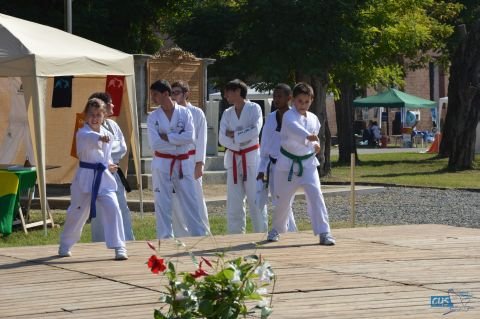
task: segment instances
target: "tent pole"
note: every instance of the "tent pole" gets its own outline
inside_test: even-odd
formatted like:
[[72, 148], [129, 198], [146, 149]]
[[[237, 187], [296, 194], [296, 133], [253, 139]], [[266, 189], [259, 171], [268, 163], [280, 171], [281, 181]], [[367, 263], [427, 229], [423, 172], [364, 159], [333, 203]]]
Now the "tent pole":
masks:
[[72, 33], [72, 0], [65, 0], [64, 4], [65, 16], [65, 31], [69, 33]]
[[46, 198], [45, 153], [44, 147], [45, 143], [45, 119], [44, 114], [46, 85], [47, 79], [43, 77], [35, 76], [29, 77], [22, 77], [22, 81], [24, 88], [26, 103], [28, 107], [29, 122], [33, 124], [33, 129], [30, 127], [34, 150], [37, 170], [37, 180], [43, 221], [44, 235], [47, 236], [47, 202]]

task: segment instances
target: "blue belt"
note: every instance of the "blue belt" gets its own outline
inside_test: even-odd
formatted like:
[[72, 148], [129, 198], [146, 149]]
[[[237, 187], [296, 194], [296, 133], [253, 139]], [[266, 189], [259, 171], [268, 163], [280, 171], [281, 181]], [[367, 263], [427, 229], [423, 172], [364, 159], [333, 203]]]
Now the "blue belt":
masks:
[[102, 163], [91, 163], [79, 161], [81, 162], [79, 163], [81, 168], [92, 169], [94, 170], [94, 177], [92, 185], [91, 203], [90, 210], [90, 219], [96, 217], [96, 201], [98, 194], [103, 172], [106, 168]]

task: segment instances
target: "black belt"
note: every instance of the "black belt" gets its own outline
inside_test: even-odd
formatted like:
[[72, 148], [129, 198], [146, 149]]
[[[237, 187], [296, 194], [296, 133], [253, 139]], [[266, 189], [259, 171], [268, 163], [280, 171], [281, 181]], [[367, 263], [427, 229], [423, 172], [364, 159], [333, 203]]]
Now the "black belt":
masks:
[[117, 173], [119, 177], [121, 182], [125, 189], [127, 193], [131, 192], [131, 188], [121, 168], [120, 168], [117, 163]]
[[277, 161], [278, 160], [270, 156], [269, 157], [269, 162], [267, 166], [266, 179], [265, 184], [266, 182], [266, 188], [268, 188], [270, 177], [270, 172], [271, 164], [273, 164], [275, 165]]

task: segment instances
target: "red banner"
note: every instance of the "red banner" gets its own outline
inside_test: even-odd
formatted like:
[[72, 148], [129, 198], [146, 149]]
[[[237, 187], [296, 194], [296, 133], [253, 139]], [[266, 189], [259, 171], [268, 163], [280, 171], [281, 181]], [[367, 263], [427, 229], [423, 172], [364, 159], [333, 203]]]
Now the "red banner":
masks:
[[113, 112], [113, 116], [118, 116], [120, 113], [121, 106], [124, 88], [124, 82], [125, 76], [109, 75], [108, 75], [106, 79], [106, 86], [105, 91], [111, 95], [114, 106]]

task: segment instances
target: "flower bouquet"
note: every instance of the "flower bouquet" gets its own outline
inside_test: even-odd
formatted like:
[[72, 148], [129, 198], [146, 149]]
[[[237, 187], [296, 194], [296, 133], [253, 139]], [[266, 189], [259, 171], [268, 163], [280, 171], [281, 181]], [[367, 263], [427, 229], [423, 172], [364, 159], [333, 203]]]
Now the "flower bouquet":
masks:
[[149, 247], [156, 252], [149, 259], [147, 264], [153, 274], [164, 274], [168, 282], [165, 286], [166, 290], [159, 300], [164, 304], [161, 308], [154, 311], [154, 319], [203, 318], [222, 318], [229, 319], [253, 317], [266, 318], [272, 313], [271, 305], [272, 295], [268, 293], [267, 288], [272, 285], [272, 292], [275, 285], [275, 276], [268, 262], [263, 259], [261, 255], [251, 255], [229, 259], [222, 253], [215, 254], [216, 258], [212, 260], [202, 257], [198, 260], [196, 256], [189, 252], [196, 269], [192, 272], [177, 272], [175, 265], [172, 261], [157, 256], [157, 250], [153, 244], [148, 243]]

